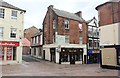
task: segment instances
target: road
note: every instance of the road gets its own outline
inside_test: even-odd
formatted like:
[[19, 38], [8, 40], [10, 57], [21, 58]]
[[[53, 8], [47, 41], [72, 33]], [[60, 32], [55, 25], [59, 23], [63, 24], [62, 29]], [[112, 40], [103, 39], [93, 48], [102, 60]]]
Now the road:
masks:
[[82, 64], [74, 65], [56, 64], [51, 62], [38, 59], [33, 58], [29, 56], [23, 56], [23, 62], [22, 64], [8, 65], [3, 65], [2, 68], [2, 75], [5, 76], [118, 76], [118, 72], [117, 70], [101, 69], [98, 64]]

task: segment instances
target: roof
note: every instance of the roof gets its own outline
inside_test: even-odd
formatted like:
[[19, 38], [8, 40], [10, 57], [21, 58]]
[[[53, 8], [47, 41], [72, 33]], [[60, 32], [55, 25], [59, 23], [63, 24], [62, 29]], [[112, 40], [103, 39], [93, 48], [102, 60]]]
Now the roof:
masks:
[[119, 2], [120, 0], [110, 0], [107, 2]]
[[65, 12], [67, 11], [60, 10], [53, 8], [52, 9], [55, 13], [55, 14], [59, 16], [64, 17], [75, 20], [79, 21], [83, 21], [82, 17], [77, 16], [75, 13]]
[[0, 0], [0, 6], [13, 9], [22, 11], [27, 12], [25, 10], [21, 9], [10, 4], [2, 0]]
[[110, 0], [106, 2], [97, 6], [95, 9], [98, 10], [98, 8], [108, 3], [119, 2], [120, 2], [120, 0]]
[[41, 35], [42, 32], [38, 32], [36, 33], [31, 37], [39, 36], [37, 35]]
[[30, 46], [30, 42], [27, 38], [23, 38], [22, 40], [23, 44], [23, 46]]

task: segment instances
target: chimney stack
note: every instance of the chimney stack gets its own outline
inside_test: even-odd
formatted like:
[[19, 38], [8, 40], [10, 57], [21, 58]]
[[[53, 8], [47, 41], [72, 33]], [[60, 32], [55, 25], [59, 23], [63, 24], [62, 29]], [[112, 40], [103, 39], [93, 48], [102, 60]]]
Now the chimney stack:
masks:
[[47, 8], [53, 8], [53, 5], [51, 5]]
[[74, 14], [78, 15], [76, 16], [82, 17], [82, 11], [80, 11]]

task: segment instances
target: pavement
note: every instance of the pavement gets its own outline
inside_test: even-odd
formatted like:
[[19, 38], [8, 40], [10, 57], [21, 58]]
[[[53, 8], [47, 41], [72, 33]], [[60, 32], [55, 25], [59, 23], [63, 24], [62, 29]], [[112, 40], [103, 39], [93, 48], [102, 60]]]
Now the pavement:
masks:
[[28, 55], [24, 55], [23, 58], [23, 63], [21, 64], [7, 65], [3, 65], [2, 68], [2, 76], [118, 76], [118, 70], [116, 70], [104, 69], [100, 68], [99, 64], [80, 64], [76, 65], [62, 64], [56, 64], [52, 62], [42, 60], [35, 58], [32, 57]]

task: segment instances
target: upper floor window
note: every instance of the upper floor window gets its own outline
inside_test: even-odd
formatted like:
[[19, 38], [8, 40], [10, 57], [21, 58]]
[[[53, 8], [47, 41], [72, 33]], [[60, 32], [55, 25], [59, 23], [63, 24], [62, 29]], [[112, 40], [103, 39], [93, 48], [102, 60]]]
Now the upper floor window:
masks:
[[79, 24], [79, 31], [82, 31], [82, 24]]
[[11, 17], [11, 19], [17, 19], [17, 11], [12, 10]]
[[4, 18], [5, 9], [0, 8], [0, 18]]
[[0, 27], [0, 38], [4, 37], [3, 36], [3, 27]]
[[65, 43], [69, 43], [69, 36], [65, 36]]
[[66, 20], [64, 21], [65, 29], [69, 29], [69, 20]]
[[79, 44], [82, 45], [83, 39], [81, 36], [79, 39]]
[[57, 28], [55, 26], [55, 20], [53, 20], [53, 29]]
[[16, 38], [17, 29], [15, 28], [11, 28], [10, 38]]

